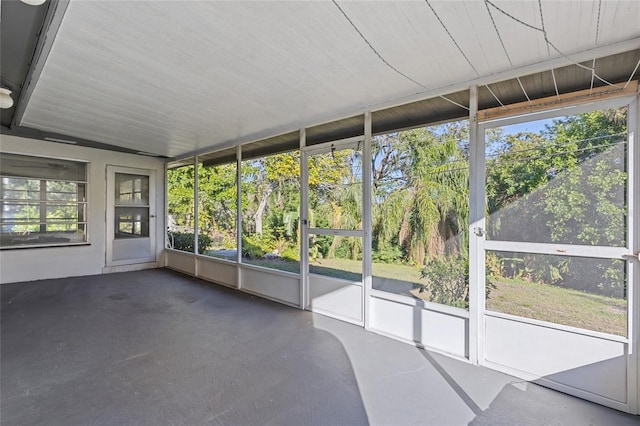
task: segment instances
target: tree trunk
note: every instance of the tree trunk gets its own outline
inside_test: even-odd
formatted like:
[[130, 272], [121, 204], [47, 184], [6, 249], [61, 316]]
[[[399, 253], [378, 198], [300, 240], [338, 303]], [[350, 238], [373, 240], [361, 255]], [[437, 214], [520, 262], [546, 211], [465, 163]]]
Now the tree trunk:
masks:
[[262, 220], [263, 214], [267, 204], [269, 197], [274, 188], [269, 187], [263, 195], [257, 210], [254, 216], [256, 231], [257, 234], [262, 234]]

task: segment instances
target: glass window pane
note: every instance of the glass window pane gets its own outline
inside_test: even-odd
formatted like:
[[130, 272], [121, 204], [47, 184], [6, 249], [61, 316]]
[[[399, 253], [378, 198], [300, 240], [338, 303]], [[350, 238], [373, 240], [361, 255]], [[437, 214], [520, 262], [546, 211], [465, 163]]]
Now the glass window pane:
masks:
[[624, 247], [626, 243], [627, 141], [627, 107], [618, 109], [599, 111], [490, 129], [486, 131], [486, 149], [487, 237], [493, 240], [611, 246]]
[[627, 334], [627, 284], [626, 262], [622, 260], [604, 259], [488, 251], [486, 258], [487, 278], [488, 282], [486, 304], [488, 310], [596, 331], [623, 336]]
[[149, 237], [149, 209], [145, 207], [115, 207], [115, 238], [134, 238]]
[[205, 167], [200, 163], [198, 170], [199, 198], [198, 202], [199, 228], [199, 242], [200, 248], [199, 253], [204, 255], [232, 260], [237, 260], [237, 167], [235, 162], [233, 163]]
[[115, 176], [115, 203], [118, 205], [149, 205], [149, 177], [144, 175], [139, 175], [116, 173]]
[[372, 158], [373, 289], [463, 308], [468, 307], [468, 236], [469, 198], [468, 121], [460, 121], [440, 125], [380, 135], [373, 138]]
[[40, 196], [40, 180], [36, 180], [2, 177], [2, 184], [1, 199], [6, 200], [39, 200]]
[[85, 185], [73, 182], [51, 181], [47, 181], [46, 187], [47, 189], [47, 201], [84, 201], [83, 192], [80, 187]]

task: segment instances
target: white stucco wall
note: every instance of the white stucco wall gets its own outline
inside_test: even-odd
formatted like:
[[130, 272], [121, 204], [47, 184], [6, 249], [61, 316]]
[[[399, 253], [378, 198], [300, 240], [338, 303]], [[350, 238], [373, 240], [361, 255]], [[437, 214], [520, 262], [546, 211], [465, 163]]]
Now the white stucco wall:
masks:
[[[155, 158], [76, 146], [2, 135], [0, 135], [0, 153], [11, 153], [43, 156], [85, 161], [89, 162], [88, 175], [89, 245], [64, 247], [8, 249], [0, 250], [0, 284], [41, 279], [100, 274], [105, 266], [106, 254], [106, 166], [112, 165], [156, 170], [156, 216], [164, 219], [164, 164], [162, 160]], [[164, 220], [158, 220], [156, 232], [156, 259], [161, 262], [164, 237]]]

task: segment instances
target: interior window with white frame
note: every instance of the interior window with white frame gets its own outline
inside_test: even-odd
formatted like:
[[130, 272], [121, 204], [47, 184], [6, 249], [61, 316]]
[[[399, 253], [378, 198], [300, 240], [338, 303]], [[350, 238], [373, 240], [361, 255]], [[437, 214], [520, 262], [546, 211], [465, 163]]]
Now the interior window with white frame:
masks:
[[76, 161], [15, 154], [3, 154], [0, 158], [0, 249], [27, 247], [55, 246], [87, 243], [87, 163]]

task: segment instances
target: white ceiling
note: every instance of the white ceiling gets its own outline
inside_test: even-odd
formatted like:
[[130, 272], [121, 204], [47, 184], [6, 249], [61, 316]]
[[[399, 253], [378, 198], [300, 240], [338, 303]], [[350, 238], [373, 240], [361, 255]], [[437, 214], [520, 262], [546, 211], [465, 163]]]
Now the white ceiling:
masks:
[[[171, 157], [219, 146], [253, 140], [382, 107], [407, 99], [447, 92], [447, 88], [569, 55], [629, 40], [640, 47], [640, 1], [494, 1], [509, 17], [484, 1], [318, 2], [122, 1], [70, 1], [52, 45], [17, 123], [22, 126]], [[548, 39], [561, 53], [546, 43], [543, 32], [526, 26], [513, 18], [546, 31]]]

